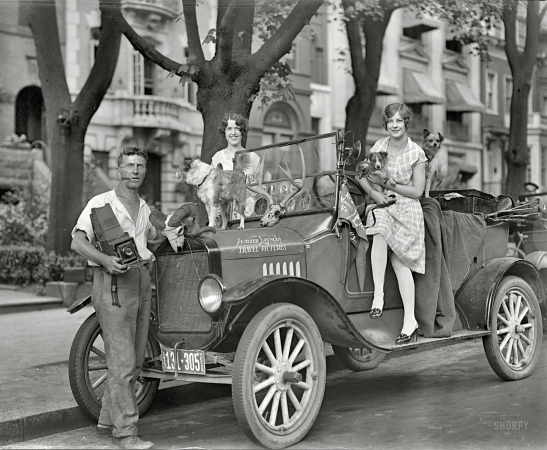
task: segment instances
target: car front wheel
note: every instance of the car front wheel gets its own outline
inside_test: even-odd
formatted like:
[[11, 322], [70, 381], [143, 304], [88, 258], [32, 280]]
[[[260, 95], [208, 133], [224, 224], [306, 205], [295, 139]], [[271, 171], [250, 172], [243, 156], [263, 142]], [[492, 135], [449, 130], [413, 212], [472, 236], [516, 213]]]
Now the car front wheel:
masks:
[[540, 357], [543, 332], [541, 312], [535, 293], [524, 279], [514, 276], [508, 276], [503, 279], [499, 287], [492, 305], [490, 322], [491, 334], [483, 338], [483, 344], [487, 358], [492, 368], [500, 378], [509, 381], [525, 378], [531, 375]]
[[291, 304], [284, 303], [267, 306], [254, 317], [246, 328], [239, 343], [235, 359], [232, 391], [235, 413], [240, 425], [249, 439], [258, 444], [275, 449], [284, 448], [297, 443], [307, 434], [315, 421], [323, 399], [326, 379], [326, 364], [323, 345], [320, 333], [312, 318], [301, 308]]

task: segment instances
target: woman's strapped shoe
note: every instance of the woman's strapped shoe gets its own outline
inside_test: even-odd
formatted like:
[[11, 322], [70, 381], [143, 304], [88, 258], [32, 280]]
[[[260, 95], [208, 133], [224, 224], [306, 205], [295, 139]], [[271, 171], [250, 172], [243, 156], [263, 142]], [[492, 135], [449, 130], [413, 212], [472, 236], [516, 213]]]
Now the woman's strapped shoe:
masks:
[[137, 436], [133, 435], [132, 436], [118, 437], [112, 437], [112, 443], [124, 449], [147, 449], [153, 447], [154, 443], [148, 441], [144, 441]]
[[417, 323], [416, 327], [413, 332], [409, 335], [402, 333], [401, 332], [395, 341], [395, 344], [403, 344], [411, 341], [413, 338], [417, 333], [419, 329], [418, 325]]
[[383, 312], [381, 309], [377, 308], [372, 308], [370, 312], [370, 318], [375, 319], [382, 317], [383, 313]]

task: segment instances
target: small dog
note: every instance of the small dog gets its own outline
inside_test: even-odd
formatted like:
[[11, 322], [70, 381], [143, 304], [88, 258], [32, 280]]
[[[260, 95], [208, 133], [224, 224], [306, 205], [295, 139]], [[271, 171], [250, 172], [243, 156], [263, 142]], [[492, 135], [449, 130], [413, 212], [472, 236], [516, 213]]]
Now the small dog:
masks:
[[[372, 188], [378, 192], [383, 193], [388, 185], [394, 186], [396, 182], [386, 175], [385, 167], [388, 154], [384, 151], [380, 152], [372, 152], [365, 156], [365, 159], [357, 164], [356, 169], [357, 176], [360, 178], [366, 177]], [[371, 197], [367, 195], [366, 202], [369, 203], [374, 203]]]
[[[209, 225], [222, 230], [226, 229], [228, 222], [227, 211], [230, 204], [235, 200], [235, 205], [240, 216], [240, 225], [237, 229], [244, 229], [244, 211], [247, 194], [246, 176], [244, 172], [240, 170], [224, 170], [219, 167], [214, 167], [196, 158], [190, 165], [186, 164], [181, 165], [177, 172], [177, 177], [188, 184], [197, 186], [197, 195], [205, 205], [208, 215]], [[216, 220], [219, 210], [222, 218], [222, 224], [217, 227]]]
[[[198, 237], [205, 232], [211, 232], [216, 233], [216, 229], [208, 226], [204, 227], [200, 226], [197, 213], [198, 211], [197, 205], [192, 203], [185, 203], [178, 208], [174, 213], [167, 215], [158, 210], [152, 210], [149, 216], [149, 221], [154, 225], [156, 229], [161, 230], [162, 234], [169, 242], [175, 252], [182, 248], [185, 240], [185, 234], [194, 237]], [[147, 242], [154, 244], [161, 243], [162, 239]], [[190, 218], [192, 221], [192, 227], [189, 226]]]
[[435, 156], [439, 151], [444, 140], [444, 136], [440, 133], [433, 133], [426, 129], [423, 129], [423, 149], [427, 157], [426, 172], [425, 197], [429, 199], [429, 194], [431, 187], [435, 182], [435, 180], [439, 166]]

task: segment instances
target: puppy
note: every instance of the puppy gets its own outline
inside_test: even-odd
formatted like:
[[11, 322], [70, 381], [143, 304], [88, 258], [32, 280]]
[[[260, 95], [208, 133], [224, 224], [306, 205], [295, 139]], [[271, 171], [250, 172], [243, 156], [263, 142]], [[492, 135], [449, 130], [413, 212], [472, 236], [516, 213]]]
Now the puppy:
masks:
[[[216, 168], [196, 158], [190, 165], [184, 164], [177, 170], [177, 177], [188, 184], [197, 186], [197, 195], [204, 204], [207, 210], [209, 225], [215, 226], [215, 228], [223, 230], [227, 228], [228, 221], [227, 212], [229, 205], [235, 201], [235, 206], [237, 211], [240, 215], [240, 225], [237, 229], [244, 229], [244, 212], [245, 202], [247, 195], [246, 177], [244, 172], [238, 169], [229, 171], [216, 167]], [[219, 211], [222, 218], [222, 224], [218, 226], [216, 220]]]
[[[357, 164], [356, 169], [357, 176], [360, 178], [366, 177], [372, 188], [378, 192], [384, 193], [386, 187], [392, 186], [396, 185], [394, 181], [386, 175], [385, 167], [388, 154], [382, 150], [381, 152], [373, 152], [365, 156], [365, 159]], [[369, 203], [374, 203], [371, 197], [367, 195], [366, 202]]]
[[439, 168], [439, 164], [435, 158], [441, 147], [441, 145], [444, 140], [444, 136], [440, 133], [433, 133], [426, 129], [423, 129], [423, 149], [427, 157], [426, 168], [426, 177], [425, 192], [424, 196], [428, 198], [431, 187], [435, 182], [436, 175]]

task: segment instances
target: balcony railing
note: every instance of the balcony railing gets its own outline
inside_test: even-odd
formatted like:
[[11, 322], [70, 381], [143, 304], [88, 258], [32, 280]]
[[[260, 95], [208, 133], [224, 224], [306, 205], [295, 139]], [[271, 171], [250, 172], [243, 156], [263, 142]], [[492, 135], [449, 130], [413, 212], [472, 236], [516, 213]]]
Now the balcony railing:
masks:
[[96, 116], [95, 120], [107, 123], [114, 126], [124, 126], [150, 128], [160, 128], [169, 130], [185, 132], [192, 128], [189, 125], [189, 114], [195, 113], [195, 107], [189, 103], [181, 99], [171, 99], [164, 97], [141, 95], [137, 96], [123, 95], [107, 95], [100, 108]]
[[446, 131], [447, 137], [458, 140], [467, 141], [469, 140], [469, 129], [467, 124], [459, 122], [453, 121], [446, 121]]

